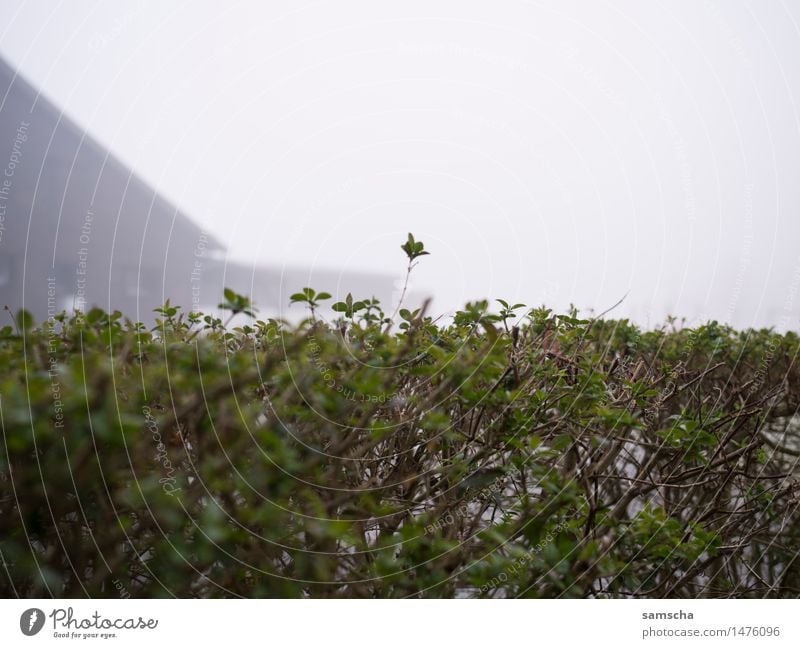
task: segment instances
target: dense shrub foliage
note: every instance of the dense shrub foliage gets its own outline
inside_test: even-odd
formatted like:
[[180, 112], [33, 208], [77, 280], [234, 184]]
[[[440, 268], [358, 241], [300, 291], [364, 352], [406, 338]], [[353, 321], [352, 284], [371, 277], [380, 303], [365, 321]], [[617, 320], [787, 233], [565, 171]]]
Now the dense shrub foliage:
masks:
[[[663, 597], [796, 596], [800, 591], [800, 532], [793, 419], [800, 400], [796, 334], [735, 330], [713, 323], [687, 330], [673, 324], [644, 333], [626, 321], [586, 319], [501, 303], [493, 315], [485, 302], [469, 305], [448, 323], [436, 322], [423, 312], [400, 311], [394, 327], [374, 300], [337, 302], [330, 322], [320, 319], [320, 303], [330, 296], [309, 289], [292, 297], [316, 311], [297, 325], [271, 319], [228, 328], [219, 320], [165, 305], [153, 330], [101, 311], [57, 317], [37, 328], [24, 313], [0, 335], [0, 408], [3, 444], [0, 454], [0, 593], [6, 596], [355, 597]], [[242, 315], [251, 309], [246, 299], [227, 291], [226, 307]]]

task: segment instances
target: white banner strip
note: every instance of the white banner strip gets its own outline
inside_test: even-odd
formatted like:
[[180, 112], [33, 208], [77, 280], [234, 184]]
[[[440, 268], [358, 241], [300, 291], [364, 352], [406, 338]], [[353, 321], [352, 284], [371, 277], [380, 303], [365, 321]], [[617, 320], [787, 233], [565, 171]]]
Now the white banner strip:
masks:
[[397, 647], [410, 645], [467, 647], [497, 645], [519, 646], [564, 645], [614, 646], [677, 645], [800, 646], [800, 603], [793, 600], [726, 601], [718, 600], [669, 601], [649, 600], [546, 600], [542, 601], [438, 600], [371, 601], [317, 600], [0, 600], [0, 646], [88, 645], [133, 646], [169, 646], [181, 644], [197, 647], [230, 645], [301, 646], [329, 648], [363, 646]]

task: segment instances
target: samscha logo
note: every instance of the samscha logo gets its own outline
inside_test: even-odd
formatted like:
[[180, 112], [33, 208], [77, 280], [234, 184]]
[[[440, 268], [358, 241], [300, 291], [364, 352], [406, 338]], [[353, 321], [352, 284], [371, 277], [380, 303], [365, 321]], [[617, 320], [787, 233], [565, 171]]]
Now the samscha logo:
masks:
[[24, 611], [20, 618], [20, 628], [23, 634], [30, 636], [36, 635], [44, 626], [45, 618], [44, 612], [40, 609], [36, 608], [31, 608]]

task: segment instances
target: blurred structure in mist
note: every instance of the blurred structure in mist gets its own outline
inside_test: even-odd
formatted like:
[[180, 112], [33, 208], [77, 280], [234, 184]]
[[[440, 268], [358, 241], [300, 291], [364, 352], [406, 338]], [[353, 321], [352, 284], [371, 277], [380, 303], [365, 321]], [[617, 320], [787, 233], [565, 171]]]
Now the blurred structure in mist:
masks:
[[375, 294], [384, 303], [391, 303], [392, 289], [391, 278], [357, 273], [339, 273], [318, 269], [283, 269], [226, 262], [224, 246], [163, 197], [82, 130], [0, 58], [0, 303], [13, 309], [26, 308], [40, 320], [63, 310], [99, 308], [122, 311], [126, 316], [146, 322], [152, 320], [152, 309], [168, 299], [186, 309], [212, 309], [221, 301], [224, 286], [249, 296], [265, 314], [276, 313], [288, 303], [288, 295], [307, 284], [333, 292], [340, 286], [364, 296]]

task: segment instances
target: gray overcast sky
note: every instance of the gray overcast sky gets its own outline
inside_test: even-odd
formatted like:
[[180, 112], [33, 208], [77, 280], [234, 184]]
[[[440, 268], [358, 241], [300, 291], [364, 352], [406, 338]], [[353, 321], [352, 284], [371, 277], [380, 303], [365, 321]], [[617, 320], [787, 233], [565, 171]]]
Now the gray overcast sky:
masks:
[[779, 1], [565, 2], [436, 0], [304, 2], [61, 2], [4, 0], [0, 5], [0, 53], [80, 124], [228, 246], [232, 257], [277, 265], [323, 265], [396, 273], [404, 264], [398, 245], [412, 230], [432, 252], [418, 267], [415, 288], [435, 293], [440, 312], [473, 298], [496, 297], [563, 307], [570, 303], [601, 310], [631, 291], [620, 313], [651, 324], [669, 312], [693, 319], [711, 317], [735, 323], [799, 328], [800, 306], [800, 3]]

